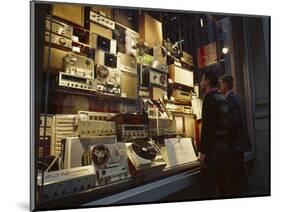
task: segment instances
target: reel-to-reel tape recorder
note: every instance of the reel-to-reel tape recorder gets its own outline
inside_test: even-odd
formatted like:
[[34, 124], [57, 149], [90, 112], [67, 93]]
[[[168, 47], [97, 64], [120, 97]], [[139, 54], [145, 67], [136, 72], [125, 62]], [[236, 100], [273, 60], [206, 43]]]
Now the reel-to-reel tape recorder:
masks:
[[96, 68], [95, 73], [95, 79], [96, 77], [98, 83], [97, 90], [101, 92], [118, 95], [121, 95], [121, 72], [119, 68], [118, 60], [117, 56], [101, 50], [96, 50], [95, 53]]
[[99, 185], [102, 185], [122, 180], [126, 179], [130, 177], [128, 166], [128, 163], [126, 151], [126, 147], [125, 143], [103, 144], [102, 143], [91, 146], [89, 152], [84, 153], [88, 156], [89, 163], [92, 163], [95, 168], [97, 177], [97, 181]]

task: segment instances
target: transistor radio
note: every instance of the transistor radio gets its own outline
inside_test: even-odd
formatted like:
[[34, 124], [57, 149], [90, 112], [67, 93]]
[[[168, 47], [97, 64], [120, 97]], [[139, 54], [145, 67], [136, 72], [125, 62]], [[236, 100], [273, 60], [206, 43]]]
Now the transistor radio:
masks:
[[125, 143], [115, 143], [111, 144], [97, 144], [90, 147], [90, 151], [86, 153], [86, 158], [88, 155], [96, 171], [97, 177], [97, 181], [99, 185], [103, 185], [114, 182], [127, 179], [130, 177], [128, 165], [128, 160]]
[[[46, 19], [45, 28], [47, 31], [51, 31], [51, 32], [62, 36], [67, 38], [71, 40], [72, 39], [73, 31], [73, 27], [63, 22], [53, 18], [52, 20], [50, 16], [47, 16]], [[51, 25], [52, 23], [52, 27], [51, 29]]]
[[116, 54], [117, 47], [117, 43], [116, 40], [112, 39], [111, 40], [104, 37], [95, 33], [91, 33], [90, 36], [90, 47], [95, 49], [99, 49], [103, 50], [112, 54]]
[[94, 78], [94, 61], [90, 58], [88, 58], [84, 56], [72, 53], [68, 53], [64, 58], [64, 68], [65, 72], [73, 75], [82, 76], [88, 78]]
[[59, 74], [59, 86], [69, 87], [72, 88], [84, 90], [93, 91], [97, 91], [97, 80], [85, 77], [75, 75], [67, 73], [61, 72]]
[[50, 33], [49, 31], [45, 31], [45, 42], [49, 42], [49, 41], [54, 44], [67, 48], [72, 49], [72, 40], [62, 36], [52, 33], [51, 36], [51, 40], [50, 37]]
[[90, 20], [103, 26], [112, 30], [116, 29], [115, 28], [115, 22], [108, 18], [97, 13], [93, 11], [90, 11]]

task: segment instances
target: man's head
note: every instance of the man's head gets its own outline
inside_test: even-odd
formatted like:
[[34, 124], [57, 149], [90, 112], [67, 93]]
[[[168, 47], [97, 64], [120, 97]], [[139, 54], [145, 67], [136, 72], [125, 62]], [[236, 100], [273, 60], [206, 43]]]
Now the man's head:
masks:
[[220, 78], [219, 83], [220, 81], [220, 90], [225, 96], [227, 93], [227, 92], [233, 89], [233, 77], [230, 75], [226, 75], [228, 74], [224, 75]]
[[207, 71], [209, 72], [204, 73], [201, 80], [200, 85], [201, 91], [206, 94], [210, 89], [218, 87], [218, 77], [216, 73], [212, 71]]

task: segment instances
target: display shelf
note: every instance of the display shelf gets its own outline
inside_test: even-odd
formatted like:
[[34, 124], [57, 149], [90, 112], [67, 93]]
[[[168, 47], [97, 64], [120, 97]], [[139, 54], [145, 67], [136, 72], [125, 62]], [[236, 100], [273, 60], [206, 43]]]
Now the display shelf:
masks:
[[97, 92], [93, 92], [85, 90], [85, 91], [80, 90], [71, 88], [56, 86], [58, 87], [54, 88], [54, 91], [60, 93], [64, 93], [76, 95], [92, 97], [98, 97], [100, 99], [111, 99], [123, 101], [133, 102], [140, 101], [139, 99], [135, 99], [126, 97], [117, 96], [115, 95], [105, 94]]
[[[149, 175], [139, 181], [137, 177], [133, 177], [127, 180], [113, 183], [103, 186], [96, 187], [92, 189], [74, 194], [63, 198], [42, 203], [38, 207], [43, 210], [54, 208], [58, 209], [63, 208], [72, 208], [84, 206], [92, 206], [114, 204], [119, 204], [143, 202], [156, 201], [190, 185], [195, 183], [193, 178], [200, 173], [199, 161], [192, 162], [175, 167], [166, 169], [154, 175]], [[153, 196], [154, 196], [154, 199], [147, 200]]]

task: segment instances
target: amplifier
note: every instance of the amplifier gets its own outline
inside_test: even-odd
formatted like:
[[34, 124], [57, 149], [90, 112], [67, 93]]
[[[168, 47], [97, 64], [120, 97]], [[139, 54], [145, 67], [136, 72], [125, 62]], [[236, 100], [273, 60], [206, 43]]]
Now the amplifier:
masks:
[[172, 93], [172, 97], [174, 97], [175, 101], [178, 102], [185, 102], [190, 103], [192, 98], [192, 94], [189, 92], [184, 91], [176, 89], [176, 91], [175, 89]]
[[[73, 31], [73, 27], [63, 22], [53, 18], [52, 21], [50, 16], [47, 16], [46, 19], [45, 28], [47, 31], [51, 31], [51, 32], [56, 34], [59, 35], [63, 36], [71, 40], [72, 39]], [[52, 30], [51, 27], [51, 20], [52, 22]]]
[[193, 71], [187, 69], [181, 68], [183, 67], [176, 66], [173, 64], [171, 65], [169, 65], [169, 78], [171, 78], [174, 83], [180, 84], [185, 86], [192, 87], [193, 89], [194, 84], [194, 80]]
[[64, 68], [65, 72], [73, 75], [86, 77], [87, 78], [94, 78], [94, 61], [91, 59], [84, 56], [72, 53], [68, 53], [64, 58]]
[[54, 117], [54, 128], [53, 132], [54, 134], [52, 138], [51, 150], [51, 154], [54, 155], [60, 155], [62, 150], [62, 146], [61, 141], [67, 137], [71, 136], [75, 136], [77, 133], [77, 115], [65, 114], [56, 114]]
[[113, 121], [117, 124], [115, 125], [130, 124], [135, 124], [146, 125], [147, 123], [147, 119], [144, 115], [140, 114], [119, 114], [111, 118], [111, 121]]
[[[67, 52], [56, 48], [52, 48], [51, 46], [50, 51], [50, 68], [55, 69], [61, 71], [63, 68], [63, 59], [67, 53]], [[45, 44], [44, 51], [44, 59], [43, 66], [44, 70], [46, 70], [48, 66], [48, 59], [49, 47], [46, 45]]]
[[75, 4], [61, 4], [57, 3], [59, 4], [52, 4], [51, 11], [50, 11], [53, 15], [69, 22], [73, 23], [82, 27], [84, 27], [84, 6], [82, 6]]
[[117, 136], [119, 141], [128, 141], [133, 139], [142, 138], [147, 138], [148, 136], [147, 125], [137, 124], [120, 124], [122, 125], [117, 125], [116, 129], [117, 131]]
[[166, 65], [167, 57], [167, 55], [166, 48], [160, 45], [154, 45], [153, 48], [153, 54], [154, 60], [155, 60], [159, 63], [163, 65]]
[[90, 20], [103, 26], [112, 30], [116, 29], [115, 28], [115, 22], [110, 19], [95, 12], [91, 11], [90, 12]]
[[98, 91], [107, 93], [112, 94], [116, 94], [121, 95], [121, 71], [117, 69], [113, 69], [105, 66], [103, 65], [99, 65], [99, 63], [96, 67], [95, 74], [95, 76], [97, 80], [97, 89]]
[[120, 70], [123, 72], [127, 72], [131, 73], [135, 75], [137, 74], [137, 62], [135, 58], [135, 57], [130, 56], [123, 54], [119, 52], [118, 53], [119, 62], [120, 66]]
[[184, 105], [180, 105], [172, 103], [166, 103], [165, 105], [165, 109], [170, 112], [174, 112], [183, 113], [191, 114], [192, 112], [191, 106]]
[[49, 39], [51, 43], [67, 48], [72, 49], [72, 40], [62, 36], [58, 35], [52, 33], [51, 36], [51, 41], [50, 38], [50, 32], [46, 31], [45, 32], [45, 41], [48, 42], [49, 42]]
[[177, 132], [176, 126], [176, 122], [175, 120], [165, 119], [150, 119], [149, 122], [149, 127], [151, 135], [152, 136], [159, 136], [172, 134], [176, 134]]
[[105, 121], [109, 120], [117, 114], [113, 113], [101, 112], [83, 111], [78, 111], [78, 116], [79, 120], [96, 120]]
[[95, 49], [99, 49], [103, 50], [112, 54], [116, 54], [117, 47], [117, 43], [116, 40], [112, 39], [108, 39], [102, 36], [95, 33], [91, 33], [90, 36], [90, 47]]
[[[73, 168], [56, 171], [46, 172], [44, 175], [43, 199], [43, 201], [48, 201], [64, 197], [72, 194], [77, 192], [81, 192], [92, 188], [96, 186], [96, 175], [94, 167], [91, 165], [87, 166]], [[42, 186], [41, 184], [42, 180], [42, 176], [43, 175], [39, 174], [37, 179], [38, 185]]]
[[115, 123], [110, 121], [106, 121], [88, 120], [79, 120], [78, 123], [78, 136], [81, 138], [89, 138], [97, 136], [101, 136], [114, 135], [116, 132], [115, 127]]
[[80, 76], [73, 75], [68, 73], [60, 72], [59, 75], [59, 86], [69, 87], [72, 88], [84, 90], [93, 91], [97, 91], [97, 81], [94, 79], [89, 78]]
[[96, 50], [95, 53], [95, 58], [96, 64], [103, 65], [107, 67], [109, 67], [115, 69], [119, 68], [119, 61], [117, 56], [101, 50]]

